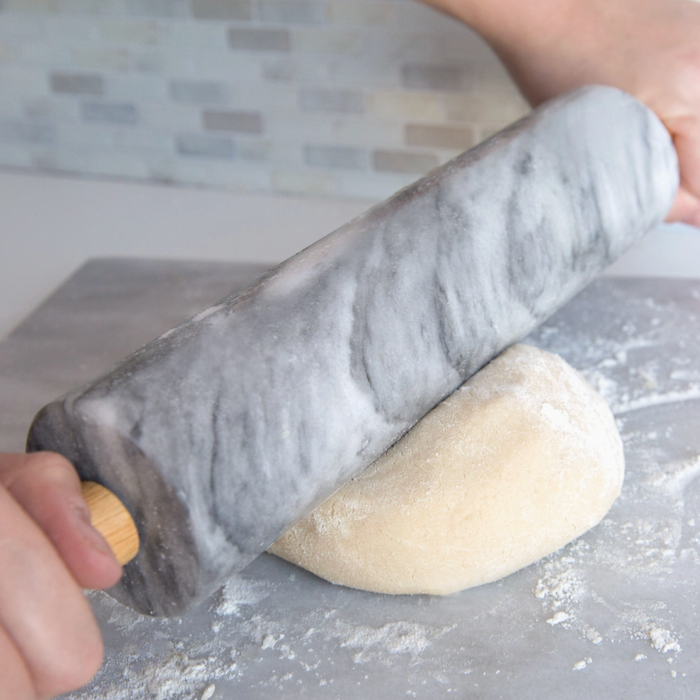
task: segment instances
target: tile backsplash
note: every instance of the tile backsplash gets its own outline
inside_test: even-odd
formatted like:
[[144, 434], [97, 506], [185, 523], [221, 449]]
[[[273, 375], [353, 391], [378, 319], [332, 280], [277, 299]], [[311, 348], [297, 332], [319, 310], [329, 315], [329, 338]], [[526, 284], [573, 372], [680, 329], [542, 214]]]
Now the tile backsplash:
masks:
[[527, 106], [486, 44], [465, 26], [413, 0], [0, 0], [0, 166], [39, 169], [48, 171], [263, 191], [381, 199], [527, 112]]

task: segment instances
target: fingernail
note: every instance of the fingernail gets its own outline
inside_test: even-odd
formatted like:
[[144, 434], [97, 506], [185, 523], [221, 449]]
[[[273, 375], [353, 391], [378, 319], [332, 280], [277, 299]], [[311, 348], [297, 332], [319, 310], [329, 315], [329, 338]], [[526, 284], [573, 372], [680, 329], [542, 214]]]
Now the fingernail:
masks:
[[72, 510], [77, 528], [86, 544], [98, 552], [108, 555], [114, 559], [114, 554], [111, 548], [103, 536], [95, 529], [91, 523], [89, 507], [83, 504], [75, 504]]

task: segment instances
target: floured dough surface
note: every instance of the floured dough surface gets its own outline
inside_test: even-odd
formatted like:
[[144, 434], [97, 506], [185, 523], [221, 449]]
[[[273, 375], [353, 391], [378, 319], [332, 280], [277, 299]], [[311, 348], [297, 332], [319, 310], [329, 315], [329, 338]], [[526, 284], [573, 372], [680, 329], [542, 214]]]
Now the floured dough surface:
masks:
[[600, 522], [620, 491], [624, 470], [623, 448], [613, 417], [606, 403], [575, 370], [559, 357], [527, 345], [515, 345], [501, 354], [426, 416], [382, 457], [274, 543], [269, 551], [299, 565], [332, 582], [371, 591], [398, 594], [447, 594], [499, 579], [551, 553]]

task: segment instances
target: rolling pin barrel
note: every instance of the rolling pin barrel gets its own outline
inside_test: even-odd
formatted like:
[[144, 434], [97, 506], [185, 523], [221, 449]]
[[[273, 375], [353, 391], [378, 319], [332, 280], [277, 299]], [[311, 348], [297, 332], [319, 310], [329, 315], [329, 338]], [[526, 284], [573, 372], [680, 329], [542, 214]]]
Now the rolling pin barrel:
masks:
[[105, 373], [44, 408], [35, 419], [28, 440], [29, 450], [50, 449], [66, 455], [85, 479], [99, 481], [116, 494], [138, 522], [142, 547], [111, 594], [147, 614], [176, 614], [201, 600], [267, 548], [277, 537], [374, 460], [435, 405], [502, 350], [523, 337], [566, 302], [668, 212], [678, 187], [677, 161], [671, 140], [662, 123], [641, 103], [614, 88], [594, 87], [576, 91], [545, 105], [476, 148], [461, 155], [259, 278], [255, 283], [158, 338]]

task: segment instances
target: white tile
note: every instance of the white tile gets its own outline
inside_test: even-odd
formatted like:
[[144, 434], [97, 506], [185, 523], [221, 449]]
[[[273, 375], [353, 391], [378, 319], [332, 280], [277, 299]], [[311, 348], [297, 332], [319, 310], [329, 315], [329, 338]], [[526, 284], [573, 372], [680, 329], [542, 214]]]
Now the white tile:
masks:
[[295, 28], [292, 33], [292, 45], [294, 50], [318, 53], [357, 55], [363, 50], [364, 38], [362, 33], [356, 30], [341, 30], [321, 28]]
[[6, 10], [0, 14], [0, 38], [15, 39], [20, 39], [26, 41], [38, 40], [43, 38], [45, 34], [43, 18], [32, 14], [11, 14]]

